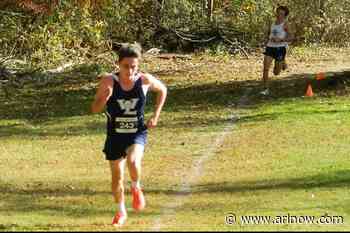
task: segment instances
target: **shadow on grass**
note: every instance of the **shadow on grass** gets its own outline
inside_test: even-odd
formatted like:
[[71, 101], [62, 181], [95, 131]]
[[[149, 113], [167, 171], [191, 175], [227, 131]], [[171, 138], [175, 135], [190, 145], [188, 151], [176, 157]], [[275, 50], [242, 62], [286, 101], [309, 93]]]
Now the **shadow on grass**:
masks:
[[58, 127], [51, 128], [46, 126], [38, 125], [36, 127], [18, 123], [10, 124], [5, 125], [7, 126], [0, 126], [0, 138], [3, 137], [19, 136], [26, 137], [45, 137], [49, 136], [60, 137], [74, 136], [91, 135], [105, 134], [106, 130], [106, 124], [103, 122], [77, 122], [74, 126], [70, 125], [65, 125], [65, 123], [61, 123]]
[[[234, 81], [222, 83], [215, 83], [200, 85], [195, 85], [183, 88], [177, 88], [172, 91], [171, 100], [168, 101], [168, 105], [173, 106], [180, 105], [188, 106], [199, 105], [203, 107], [210, 106], [222, 106], [226, 107], [230, 104], [234, 104], [237, 108], [248, 107], [256, 107], [263, 103], [271, 103], [290, 98], [304, 97], [308, 82], [312, 84], [315, 93], [326, 96], [330, 94], [339, 95], [349, 94], [346, 91], [346, 87], [350, 86], [350, 72], [333, 72], [325, 75], [332, 76], [324, 80], [318, 81], [314, 78], [317, 74], [304, 73], [306, 74], [294, 74], [285, 78], [273, 79], [270, 82], [271, 95], [267, 97], [262, 96], [258, 93], [262, 90], [262, 83], [260, 80]], [[242, 105], [242, 97], [248, 94], [247, 99]], [[327, 91], [334, 91], [330, 93]]]
[[344, 110], [338, 109], [340, 110], [318, 110], [294, 111], [278, 112], [262, 114], [258, 114], [254, 115], [244, 116], [239, 119], [239, 122], [255, 122], [273, 120], [279, 118], [281, 118], [281, 116], [287, 116], [285, 115], [299, 117], [303, 115], [320, 115], [327, 114], [327, 115], [343, 113], [350, 113], [350, 110]]
[[[13, 215], [31, 213], [29, 214], [37, 215], [59, 217], [87, 218], [95, 216], [105, 216], [109, 218], [114, 214], [115, 208], [112, 201], [112, 195], [110, 191], [99, 191], [88, 188], [83, 188], [68, 186], [69, 185], [58, 187], [37, 187], [33, 185], [29, 188], [22, 188], [8, 184], [0, 183], [0, 192], [1, 202], [0, 216], [7, 215]], [[146, 216], [151, 216], [159, 214], [158, 212], [150, 211], [146, 211], [141, 215]], [[95, 200], [98, 198], [102, 198], [106, 200], [103, 205]], [[130, 190], [126, 191], [126, 195], [130, 196]], [[133, 212], [128, 215], [133, 215]]]
[[[0, 215], [31, 214], [37, 216], [41, 215], [44, 216], [61, 217], [84, 218], [96, 216], [104, 216], [109, 217], [113, 212], [112, 208], [94, 204], [94, 196], [103, 196], [106, 200], [110, 200], [110, 193], [98, 191], [87, 188], [77, 188], [73, 190], [65, 187], [50, 188], [40, 187], [32, 187], [28, 189], [24, 189], [8, 184], [0, 183], [0, 193], [2, 204]], [[216, 195], [223, 193], [236, 193], [245, 194], [248, 192], [252, 193], [262, 191], [273, 191], [286, 190], [290, 191], [326, 188], [333, 189], [337, 188], [348, 189], [350, 185], [350, 170], [341, 170], [339, 171], [318, 174], [318, 175], [287, 179], [282, 179], [260, 180], [244, 182], [233, 182], [211, 183], [196, 185], [191, 188], [191, 192], [185, 192], [176, 190], [156, 189], [146, 188], [145, 193], [155, 195], [170, 195], [183, 196], [191, 194], [212, 194], [214, 200]], [[13, 224], [11, 225], [0, 225], [0, 230], [13, 229], [26, 226]], [[142, 216], [156, 216], [162, 213], [160, 207], [158, 212], [143, 212]], [[73, 226], [60, 226], [59, 224], [51, 227], [75, 227]], [[199, 211], [205, 207], [198, 207], [197, 211]], [[45, 227], [44, 223], [43, 225], [38, 227]], [[157, 183], [156, 187], [160, 187]]]
[[89, 104], [94, 96], [93, 83], [99, 71], [99, 66], [86, 64], [73, 67], [70, 71], [52, 74], [47, 74], [38, 72], [29, 76], [21, 77], [18, 82], [22, 83], [21, 87], [10, 85], [0, 89], [1, 92], [7, 91], [7, 95], [1, 93], [0, 97], [2, 104], [0, 110], [1, 119], [22, 119], [27, 120], [33, 123], [40, 123], [48, 119], [53, 118], [87, 115], [89, 112]]
[[[244, 108], [254, 108], [263, 103], [273, 103], [284, 99], [300, 97], [305, 94], [306, 84], [310, 82], [314, 83], [314, 92], [327, 95], [326, 90], [334, 90], [336, 95], [348, 94], [345, 89], [349, 84], [348, 79], [350, 76], [350, 72], [333, 73], [334, 77], [320, 82], [315, 80], [311, 81], [310, 77], [316, 74], [302, 74], [292, 75], [288, 77], [271, 81], [271, 88], [272, 94], [268, 97], [263, 97], [258, 94], [261, 89], [261, 80], [234, 81], [221, 83], [215, 82], [208, 84], [201, 84], [184, 87], [175, 87], [169, 88], [168, 100], [164, 108], [164, 112], [172, 113], [175, 112], [180, 112], [184, 114], [192, 114], [193, 110], [201, 114], [210, 111], [214, 111], [219, 112], [229, 108], [239, 109]], [[67, 72], [57, 74], [44, 85], [34, 85], [30, 84], [26, 85], [21, 89], [13, 89], [8, 99], [0, 96], [0, 101], [3, 103], [0, 108], [1, 119], [6, 119], [11, 120], [15, 119], [25, 120], [33, 125], [38, 125], [52, 120], [56, 121], [60, 119], [69, 117], [90, 115], [90, 105], [93, 100], [97, 81], [96, 76], [98, 73], [98, 66], [81, 65]], [[46, 133], [39, 130], [34, 130], [23, 127], [9, 125], [1, 127], [1, 135], [5, 136], [21, 134], [28, 135], [53, 135], [60, 136], [65, 135], [67, 128], [57, 129], [51, 132], [49, 129]], [[86, 132], [93, 133], [98, 133], [103, 126], [99, 125], [96, 127], [87, 125], [72, 127], [67, 130], [77, 134]], [[199, 118], [193, 117], [193, 119], [182, 119], [187, 124], [201, 125], [216, 124], [219, 122], [208, 118], [202, 122]], [[154, 104], [154, 95], [150, 95], [147, 110], [149, 113]], [[245, 121], [275, 117], [273, 116], [257, 116], [254, 118], [246, 118]], [[180, 122], [178, 127], [183, 127], [184, 123]], [[176, 128], [176, 122], [170, 126]], [[242, 96], [246, 97], [242, 103]], [[86, 131], [86, 127], [92, 129]], [[44, 76], [39, 73], [38, 77]]]
[[[288, 179], [283, 179], [261, 180], [240, 182], [236, 182], [208, 183], [209, 184], [196, 185], [192, 187], [191, 194], [211, 193], [215, 194], [220, 193], [239, 193], [248, 192], [282, 190], [305, 190], [317, 188], [350, 188], [350, 170], [342, 170], [337, 172], [329, 173], [324, 173], [317, 175], [305, 177]], [[148, 193], [161, 193], [169, 195], [185, 195], [190, 193], [184, 192], [173, 190], [147, 190]]]

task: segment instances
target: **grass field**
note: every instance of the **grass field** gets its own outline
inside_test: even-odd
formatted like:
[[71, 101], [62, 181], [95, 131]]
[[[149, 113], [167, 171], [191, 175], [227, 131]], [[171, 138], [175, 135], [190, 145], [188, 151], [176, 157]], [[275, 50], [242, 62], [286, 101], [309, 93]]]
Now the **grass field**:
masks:
[[[262, 56], [258, 55], [248, 59], [226, 56], [213, 56], [193, 55], [191, 60], [169, 60], [145, 58], [144, 69], [156, 75], [167, 84], [169, 91], [167, 103], [161, 116], [159, 127], [151, 131], [144, 161], [143, 183], [148, 204], [147, 208], [142, 214], [136, 214], [130, 209], [128, 223], [122, 230], [223, 230], [227, 231], [250, 230], [329, 230], [350, 231], [350, 161], [349, 157], [350, 115], [350, 90], [347, 83], [314, 89], [315, 97], [305, 97], [305, 78], [320, 72], [335, 72], [339, 74], [350, 69], [350, 49], [339, 49], [293, 48], [288, 58], [289, 70], [278, 77], [274, 77], [271, 85], [272, 95], [268, 97], [259, 97]], [[47, 83], [26, 82], [22, 88], [12, 88], [8, 97], [1, 91], [0, 99], [0, 231], [25, 230], [86, 231], [108, 231], [117, 230], [110, 225], [115, 209], [110, 192], [110, 176], [109, 167], [101, 151], [105, 136], [105, 117], [101, 114], [92, 115], [88, 112], [97, 83], [95, 66], [81, 66], [51, 78]], [[344, 224], [245, 224], [239, 221], [233, 225], [225, 225], [225, 216], [232, 212], [237, 216], [316, 216], [342, 216]], [[151, 97], [146, 115], [151, 115], [152, 101]], [[130, 208], [131, 200], [128, 192], [127, 203]]]

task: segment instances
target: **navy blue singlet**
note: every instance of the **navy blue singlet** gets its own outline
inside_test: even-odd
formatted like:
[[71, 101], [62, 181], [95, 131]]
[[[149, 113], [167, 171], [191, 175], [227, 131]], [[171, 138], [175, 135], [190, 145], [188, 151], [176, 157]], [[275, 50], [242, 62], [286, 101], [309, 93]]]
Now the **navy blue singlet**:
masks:
[[145, 145], [147, 140], [147, 129], [144, 123], [144, 109], [146, 102], [146, 97], [143, 90], [141, 74], [136, 74], [133, 89], [127, 91], [123, 90], [118, 80], [118, 74], [113, 76], [114, 85], [113, 86], [113, 92], [107, 103], [106, 113], [107, 117], [107, 136], [105, 144], [104, 151], [107, 160], [116, 160], [126, 156], [126, 151], [129, 146], [133, 144], [138, 144]]

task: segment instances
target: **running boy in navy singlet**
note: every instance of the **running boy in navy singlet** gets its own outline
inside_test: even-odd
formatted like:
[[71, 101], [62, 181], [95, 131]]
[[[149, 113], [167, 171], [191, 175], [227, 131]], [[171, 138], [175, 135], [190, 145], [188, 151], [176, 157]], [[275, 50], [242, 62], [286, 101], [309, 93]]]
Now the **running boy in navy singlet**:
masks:
[[[103, 151], [110, 164], [112, 177], [112, 191], [114, 199], [118, 206], [116, 213], [112, 221], [113, 226], [121, 226], [126, 222], [127, 216], [124, 193], [124, 172], [125, 164], [127, 164], [132, 183], [131, 191], [133, 198], [132, 205], [135, 211], [139, 211], [145, 208], [145, 198], [140, 186], [141, 168], [141, 164], [144, 150], [147, 140], [147, 130], [156, 126], [167, 95], [167, 90], [164, 84], [150, 74], [145, 74], [138, 72], [138, 68], [141, 57], [141, 47], [137, 44], [124, 44], [118, 52], [119, 58], [118, 62], [119, 68], [119, 73], [106, 75], [102, 78], [93, 103], [91, 109], [93, 113], [101, 112], [106, 106], [107, 124], [107, 135]], [[148, 91], [153, 91], [157, 93], [156, 104], [153, 116], [145, 124], [144, 113], [144, 109], [146, 101], [146, 95]]]
[[288, 43], [292, 41], [293, 39], [286, 21], [286, 19], [289, 14], [289, 9], [285, 6], [279, 6], [276, 11], [276, 19], [275, 23], [270, 26], [268, 36], [268, 40], [264, 54], [263, 82], [264, 86], [264, 90], [260, 93], [264, 95], [269, 95], [268, 83], [270, 66], [275, 59], [274, 74], [279, 75], [282, 69], [286, 69], [286, 64], [285, 60], [286, 52], [286, 48], [288, 47]]

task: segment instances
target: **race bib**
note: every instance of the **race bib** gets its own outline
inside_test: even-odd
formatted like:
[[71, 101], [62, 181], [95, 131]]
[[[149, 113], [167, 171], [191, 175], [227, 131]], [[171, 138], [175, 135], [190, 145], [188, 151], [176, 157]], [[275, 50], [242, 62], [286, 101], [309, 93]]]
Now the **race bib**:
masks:
[[116, 132], [119, 133], [136, 133], [138, 129], [138, 118], [136, 117], [117, 117], [116, 120], [115, 124], [116, 126]]

